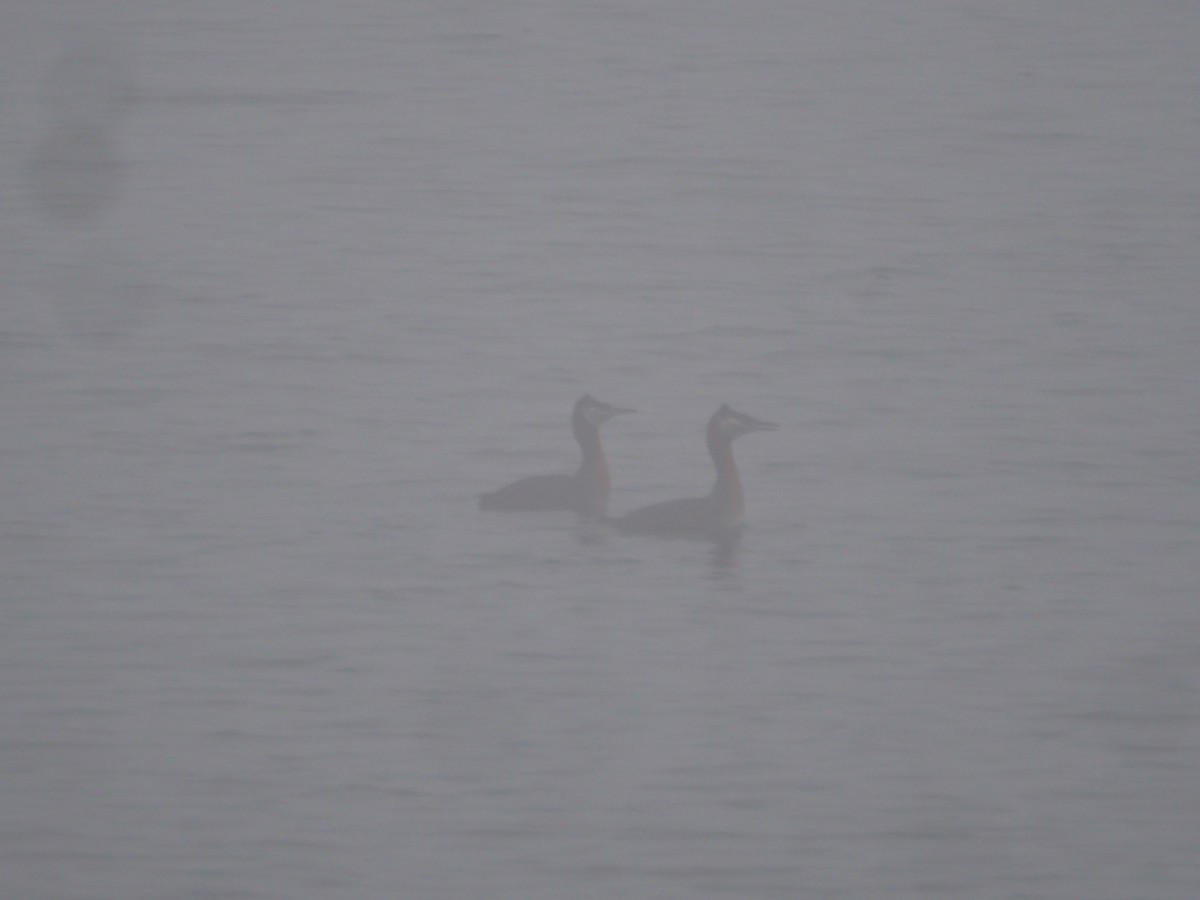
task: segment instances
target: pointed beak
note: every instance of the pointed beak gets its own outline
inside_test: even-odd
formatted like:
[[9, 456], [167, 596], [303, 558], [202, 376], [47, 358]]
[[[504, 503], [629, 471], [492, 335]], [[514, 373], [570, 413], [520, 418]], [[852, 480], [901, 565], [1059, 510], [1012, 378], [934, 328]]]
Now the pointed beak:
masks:
[[749, 424], [752, 430], [759, 431], [777, 431], [779, 428], [778, 424], [766, 421], [747, 417], [750, 418]]
[[585, 414], [587, 420], [596, 426], [608, 421], [612, 418], [621, 414], [633, 412], [634, 410], [627, 408], [619, 407], [597, 401]]
[[601, 403], [595, 407], [596, 411], [602, 414], [605, 420], [621, 414], [631, 413], [635, 412], [635, 409], [616, 406], [609, 404]]

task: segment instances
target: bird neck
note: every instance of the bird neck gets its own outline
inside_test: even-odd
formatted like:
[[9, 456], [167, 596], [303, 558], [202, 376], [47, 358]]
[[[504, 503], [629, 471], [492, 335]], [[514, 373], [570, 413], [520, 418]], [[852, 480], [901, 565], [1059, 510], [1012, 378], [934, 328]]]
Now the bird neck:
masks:
[[606, 461], [601, 444], [598, 429], [593, 426], [586, 426], [576, 429], [576, 436], [582, 452], [581, 473], [595, 473], [607, 481], [608, 473]]
[[744, 512], [744, 496], [739, 474], [734, 459], [731, 440], [721, 437], [709, 442], [710, 454], [715, 464], [717, 476], [712, 495], [716, 500], [739, 516]]

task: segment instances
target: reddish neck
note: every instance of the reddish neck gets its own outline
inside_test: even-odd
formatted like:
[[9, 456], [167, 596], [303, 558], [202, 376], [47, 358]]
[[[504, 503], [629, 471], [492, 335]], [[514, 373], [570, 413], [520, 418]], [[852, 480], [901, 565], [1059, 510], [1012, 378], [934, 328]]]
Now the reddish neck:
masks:
[[587, 425], [575, 428], [575, 432], [583, 454], [582, 462], [576, 476], [581, 492], [580, 496], [581, 510], [585, 515], [605, 515], [607, 510], [607, 501], [610, 484], [609, 472], [601, 445], [598, 430], [595, 426]]
[[607, 481], [608, 471], [597, 428], [589, 424], [575, 428], [575, 435], [582, 451], [582, 461], [580, 471], [601, 473]]
[[739, 517], [744, 512], [744, 497], [739, 474], [734, 459], [732, 448], [732, 440], [722, 435], [710, 436], [708, 443], [710, 454], [715, 464], [717, 476], [712, 495], [715, 499]]

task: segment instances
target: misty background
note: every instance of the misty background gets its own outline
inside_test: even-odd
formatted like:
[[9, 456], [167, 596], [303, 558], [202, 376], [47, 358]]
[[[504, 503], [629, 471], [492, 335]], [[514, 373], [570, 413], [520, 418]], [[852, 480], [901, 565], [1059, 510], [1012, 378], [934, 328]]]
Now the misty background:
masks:
[[[0, 895], [35, 900], [162, 898], [811, 898], [928, 897], [1192, 900], [1200, 886], [1200, 469], [1200, 156], [1200, 6], [1182, 0], [621, 2], [48, 2], [3, 2], [0, 15]], [[559, 515], [481, 515], [473, 498], [519, 476], [573, 468], [570, 407], [582, 393], [639, 410], [604, 427], [615, 513], [712, 486], [702, 426], [721, 402], [782, 426], [737, 442], [749, 524], [738, 551], [607, 533]]]

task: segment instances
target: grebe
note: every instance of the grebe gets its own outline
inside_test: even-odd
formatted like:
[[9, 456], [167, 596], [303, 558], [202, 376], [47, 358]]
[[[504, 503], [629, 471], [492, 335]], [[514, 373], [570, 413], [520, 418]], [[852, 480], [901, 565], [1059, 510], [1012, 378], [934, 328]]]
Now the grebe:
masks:
[[527, 477], [479, 497], [480, 510], [515, 511], [538, 511], [569, 510], [589, 518], [604, 517], [607, 513], [610, 478], [599, 435], [599, 426], [617, 415], [635, 411], [597, 401], [589, 395], [584, 395], [575, 404], [572, 417], [572, 429], [582, 451], [582, 462], [575, 474], [556, 474]]
[[741, 435], [754, 431], [773, 431], [779, 429], [777, 425], [738, 412], [723, 404], [709, 420], [706, 432], [708, 449], [716, 467], [717, 478], [713, 489], [709, 496], [678, 499], [643, 507], [611, 520], [616, 527], [627, 532], [656, 534], [670, 536], [724, 539], [736, 533], [742, 522], [744, 511], [744, 495], [732, 451], [732, 441]]

